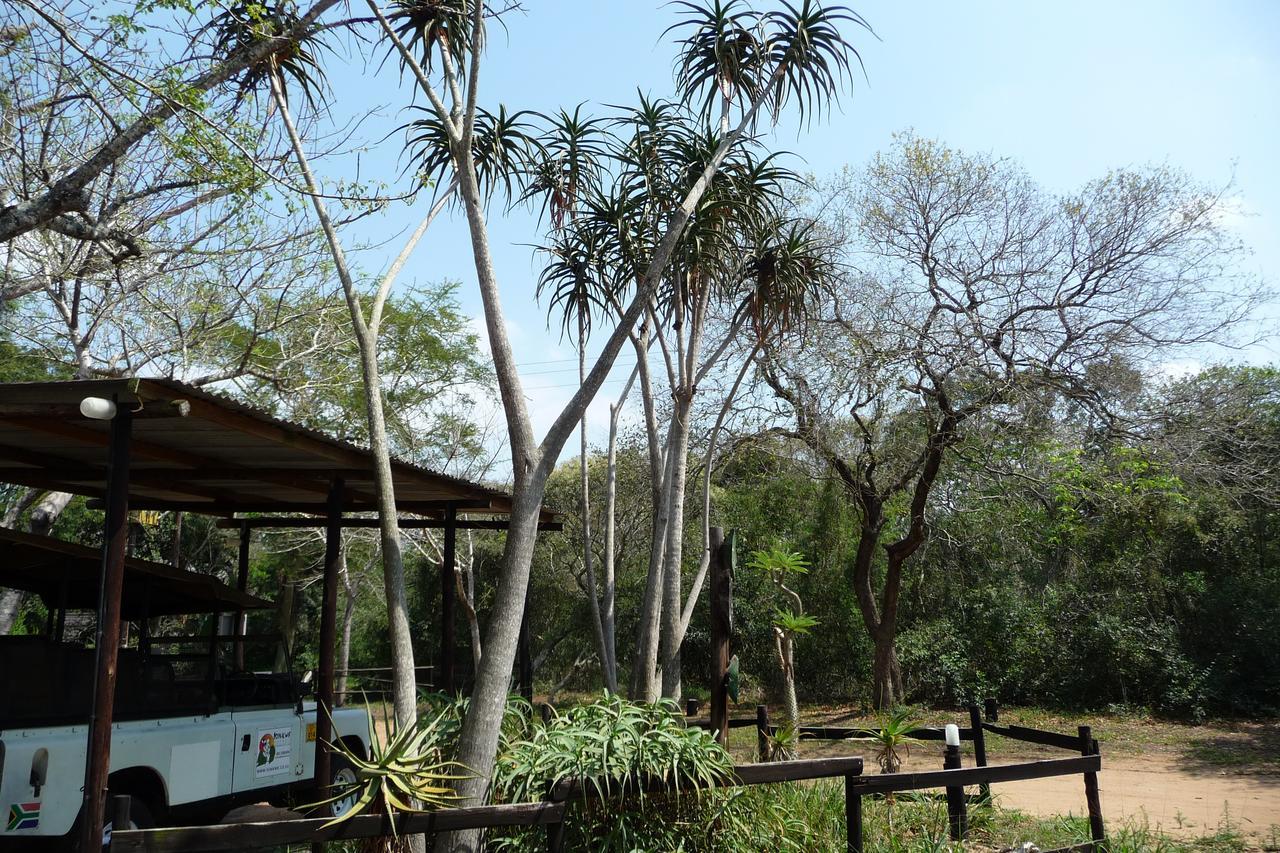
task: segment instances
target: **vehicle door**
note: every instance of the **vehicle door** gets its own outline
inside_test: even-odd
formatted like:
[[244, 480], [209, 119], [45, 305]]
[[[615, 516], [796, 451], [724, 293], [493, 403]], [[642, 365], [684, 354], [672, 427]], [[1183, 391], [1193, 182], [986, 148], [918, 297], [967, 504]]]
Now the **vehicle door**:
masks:
[[277, 706], [234, 710], [233, 715], [236, 733], [236, 744], [233, 768], [233, 791], [240, 792], [288, 784], [302, 779], [306, 767], [302, 723], [295, 706]]

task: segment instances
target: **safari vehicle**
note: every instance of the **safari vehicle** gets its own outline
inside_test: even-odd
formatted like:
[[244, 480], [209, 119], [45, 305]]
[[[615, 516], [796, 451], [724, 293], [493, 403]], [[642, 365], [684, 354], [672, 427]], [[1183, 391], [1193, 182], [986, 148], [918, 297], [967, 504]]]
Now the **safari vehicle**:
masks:
[[[244, 802], [303, 803], [315, 800], [316, 712], [303, 679], [294, 675], [287, 651], [273, 635], [233, 636], [227, 614], [273, 606], [204, 575], [136, 559], [127, 560], [120, 608], [128, 633], [119, 650], [108, 782], [110, 793], [132, 796], [131, 816], [136, 827], [216, 820]], [[0, 638], [0, 850], [32, 849], [37, 838], [69, 845], [81, 810], [95, 663], [91, 629], [87, 642], [74, 631], [75, 614], [97, 607], [101, 553], [57, 540], [0, 530], [0, 585], [40, 596], [49, 614], [42, 634]], [[337, 708], [333, 714], [334, 736], [359, 754], [368, 754], [369, 720], [365, 710]], [[336, 752], [331, 759], [334, 784], [355, 781], [351, 766]], [[160, 626], [186, 628], [184, 635], [161, 634]], [[268, 664], [258, 669], [246, 668], [245, 660]]]

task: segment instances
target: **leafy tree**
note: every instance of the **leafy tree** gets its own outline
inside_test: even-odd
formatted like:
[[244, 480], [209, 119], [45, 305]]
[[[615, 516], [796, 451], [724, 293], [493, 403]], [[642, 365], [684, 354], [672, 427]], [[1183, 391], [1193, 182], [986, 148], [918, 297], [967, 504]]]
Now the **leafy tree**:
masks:
[[841, 481], [859, 513], [858, 549], [850, 578], [865, 627], [875, 642], [874, 701], [882, 709], [898, 704], [904, 687], [895, 649], [904, 566], [928, 539], [930, 511], [945, 461], [975, 423], [1015, 423], [1029, 400], [1093, 410], [1105, 421], [1126, 413], [1108, 393], [1119, 366], [1143, 364], [1179, 348], [1225, 338], [1251, 305], [1247, 284], [1236, 293], [1225, 290], [1239, 244], [1220, 224], [1221, 197], [1167, 168], [1112, 173], [1063, 198], [1048, 195], [1009, 162], [955, 151], [906, 133], [859, 176], [841, 179], [824, 202], [833, 230], [845, 236], [850, 274], [809, 337], [767, 350], [762, 377], [780, 402], [781, 433], [805, 444], [816, 459]]

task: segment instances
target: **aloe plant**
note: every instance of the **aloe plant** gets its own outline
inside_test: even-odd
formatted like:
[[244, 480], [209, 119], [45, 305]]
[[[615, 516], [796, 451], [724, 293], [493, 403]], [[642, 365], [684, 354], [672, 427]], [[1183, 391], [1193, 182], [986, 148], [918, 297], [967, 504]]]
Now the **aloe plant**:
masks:
[[[678, 707], [669, 700], [654, 704], [635, 703], [607, 692], [596, 701], [554, 714], [546, 723], [532, 721], [519, 738], [506, 741], [497, 759], [494, 785], [498, 801], [525, 802], [541, 800], [556, 783], [565, 780], [582, 780], [602, 796], [632, 788], [632, 795], [624, 798], [587, 799], [575, 803], [576, 814], [566, 823], [570, 835], [568, 849], [606, 851], [719, 849], [711, 838], [721, 825], [718, 815], [730, 794], [705, 791], [732, 774], [733, 760], [707, 730], [688, 727]], [[543, 849], [539, 832], [513, 829], [490, 839], [491, 850], [512, 851]], [[682, 793], [662, 794], [645, 793], [643, 783], [655, 780], [685, 789]]]
[[350, 801], [350, 805], [334, 816], [326, 826], [341, 823], [357, 815], [385, 811], [389, 816], [394, 834], [396, 813], [420, 813], [450, 806], [459, 799], [452, 784], [470, 776], [468, 769], [447, 757], [456, 727], [456, 710], [447, 706], [429, 716], [420, 718], [406, 726], [396, 725], [394, 714], [388, 717], [389, 731], [385, 740], [376, 737], [370, 722], [369, 757], [365, 757], [341, 740], [333, 744], [333, 750], [353, 767], [356, 779], [351, 785], [334, 786], [330, 797], [312, 806], [329, 806]]
[[864, 730], [858, 738], [874, 742], [878, 748], [876, 758], [882, 773], [896, 773], [900, 769], [903, 756], [909, 756], [910, 746], [919, 743], [917, 739], [910, 737], [909, 733], [918, 727], [919, 723], [912, 718], [913, 709], [905, 707], [879, 717], [879, 728]]

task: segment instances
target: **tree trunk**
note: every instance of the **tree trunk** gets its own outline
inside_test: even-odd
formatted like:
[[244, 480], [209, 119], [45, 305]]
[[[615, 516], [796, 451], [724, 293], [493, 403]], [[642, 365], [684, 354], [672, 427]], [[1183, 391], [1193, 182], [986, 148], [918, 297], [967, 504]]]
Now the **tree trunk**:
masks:
[[874, 642], [872, 704], [876, 710], [890, 710], [901, 704], [905, 698], [901, 673], [895, 649], [895, 637], [893, 632], [881, 630], [872, 634]]
[[276, 623], [281, 639], [281, 644], [277, 649], [273, 671], [278, 673], [287, 671], [290, 657], [293, 651], [293, 632], [296, 586], [281, 573], [278, 585], [279, 591], [276, 603]]
[[327, 240], [351, 315], [360, 353], [364, 397], [368, 422], [370, 453], [374, 460], [374, 477], [377, 496], [384, 583], [391, 650], [393, 706], [399, 725], [408, 726], [415, 720], [417, 711], [416, 673], [404, 578], [403, 561], [383, 405], [377, 350], [378, 305], [374, 306], [374, 319], [368, 324], [336, 231], [330, 219], [282, 90], [277, 71], [267, 74], [274, 101], [279, 111], [319, 222]]
[[339, 674], [335, 686], [336, 704], [341, 705], [346, 704], [346, 695], [348, 687], [351, 637], [357, 599], [357, 585], [351, 582], [347, 558], [347, 551], [344, 538], [339, 551], [339, 576], [345, 592], [345, 598], [341, 633], [336, 668]]
[[[607, 643], [595, 573], [592, 533], [589, 451], [587, 432], [587, 417], [585, 409], [580, 421], [580, 512], [583, 549], [582, 553], [588, 602], [601, 670], [602, 679], [609, 692], [616, 692], [616, 677], [611, 664], [611, 655]], [[578, 352], [578, 367], [580, 384], [585, 381], [585, 314], [580, 314], [578, 322], [579, 343]]]
[[6, 589], [0, 592], [0, 636], [8, 635], [16, 623], [18, 615], [24, 600], [24, 595], [22, 591], [14, 589]]
[[673, 411], [672, 439], [667, 448], [670, 476], [667, 486], [668, 515], [663, 574], [663, 587], [661, 648], [662, 696], [679, 702], [681, 695], [681, 617], [683, 609], [682, 568], [684, 522], [684, 508], [687, 477], [691, 402], [687, 395], [682, 395]]
[[48, 536], [54, 524], [71, 500], [72, 495], [64, 492], [49, 492], [32, 508], [29, 518], [29, 530], [32, 534]]
[[662, 574], [666, 537], [667, 511], [665, 482], [668, 475], [667, 462], [659, 436], [651, 376], [647, 363], [648, 339], [645, 334], [632, 339], [637, 355], [637, 367], [640, 380], [650, 467], [651, 505], [651, 543], [645, 587], [637, 630], [636, 645], [633, 661], [630, 695], [633, 700], [652, 702], [658, 698], [657, 668], [662, 600]]
[[620, 413], [634, 383], [638, 370], [638, 366], [632, 372], [616, 404], [611, 404], [607, 453], [605, 524], [604, 543], [603, 578], [604, 585], [601, 620], [605, 638], [605, 647], [611, 658], [611, 664], [614, 674], [614, 684], [610, 689], [616, 693], [618, 689], [618, 673], [616, 635], [616, 509], [617, 487], [617, 438]]
[[[15, 623], [24, 598], [24, 592], [14, 589], [5, 589], [0, 594], [0, 636], [8, 635]], [[0, 527], [15, 529], [19, 518], [37, 499], [41, 493], [33, 489], [25, 489], [6, 509], [4, 516], [0, 521]]]

